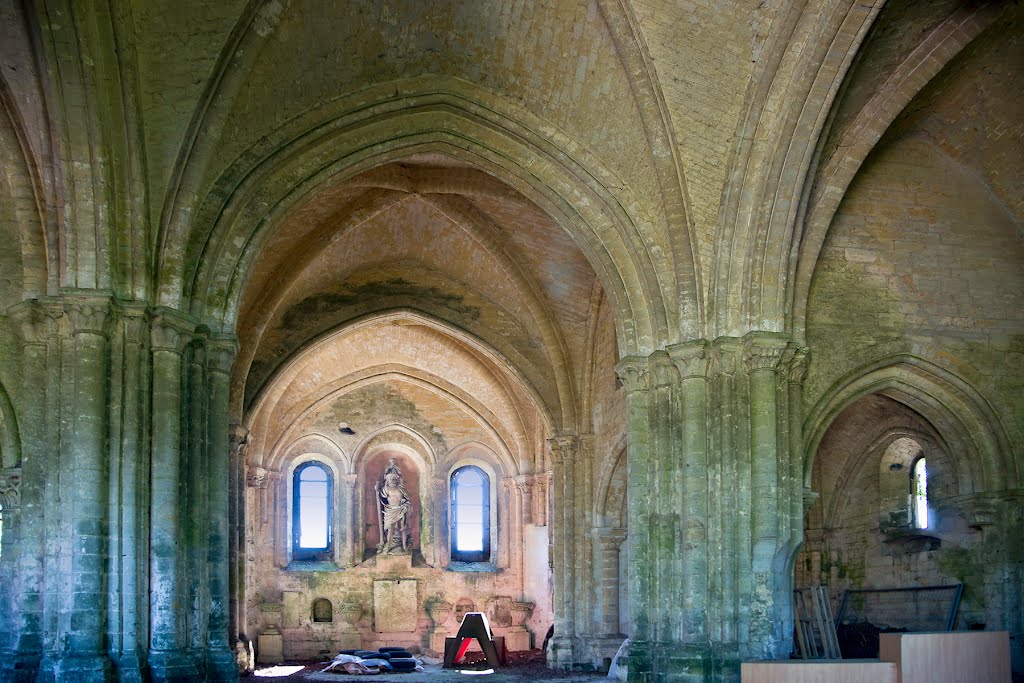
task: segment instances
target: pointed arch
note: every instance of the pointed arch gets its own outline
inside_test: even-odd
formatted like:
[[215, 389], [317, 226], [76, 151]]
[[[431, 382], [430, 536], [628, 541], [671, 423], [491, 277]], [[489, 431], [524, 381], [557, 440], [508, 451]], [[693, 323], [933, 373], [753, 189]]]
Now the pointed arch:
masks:
[[[160, 302], [176, 305], [188, 300], [191, 310], [218, 327], [232, 327], [250, 264], [275, 223], [296, 202], [328, 183], [335, 183], [394, 160], [418, 153], [441, 153], [480, 168], [535, 203], [574, 237], [614, 302], [620, 346], [630, 353], [647, 354], [666, 339], [675, 339], [679, 308], [673, 273], [657, 269], [651, 255], [653, 251], [625, 208], [638, 205], [619, 181], [584, 150], [524, 109], [476, 86], [454, 78], [429, 76], [374, 86], [293, 121], [266, 137], [266, 146], [228, 169], [192, 214], [171, 222], [161, 246]], [[696, 284], [686, 284], [687, 297], [696, 298]], [[552, 140], [537, 134], [538, 129], [550, 134]]]
[[961, 475], [959, 481], [961, 492], [1006, 490], [1018, 487], [1020, 476], [1015, 463], [1021, 453], [1019, 438], [1011, 439], [996, 411], [980, 393], [964, 379], [922, 358], [902, 354], [887, 357], [865, 364], [845, 375], [832, 385], [805, 419], [804, 474], [806, 486], [810, 486], [813, 460], [826, 430], [843, 410], [857, 400], [870, 394], [878, 393], [895, 400], [921, 415], [936, 430]]
[[785, 332], [790, 252], [796, 239], [795, 230], [804, 207], [816, 146], [844, 77], [883, 3], [879, 0], [862, 4], [846, 0], [837, 3], [815, 2], [780, 10], [771, 34], [774, 38], [746, 95], [745, 112], [735, 136], [737, 143], [730, 160], [734, 176], [725, 187], [720, 213], [709, 299], [714, 307], [708, 314], [709, 337], [740, 336], [750, 330]]
[[983, 3], [965, 5], [958, 8], [925, 38], [893, 71], [876, 93], [858, 112], [841, 137], [832, 156], [822, 161], [809, 196], [790, 264], [789, 326], [800, 338], [804, 334], [809, 293], [816, 265], [829, 228], [846, 192], [866, 159], [895, 120], [921, 91], [966, 48], [1000, 17], [1009, 7]]

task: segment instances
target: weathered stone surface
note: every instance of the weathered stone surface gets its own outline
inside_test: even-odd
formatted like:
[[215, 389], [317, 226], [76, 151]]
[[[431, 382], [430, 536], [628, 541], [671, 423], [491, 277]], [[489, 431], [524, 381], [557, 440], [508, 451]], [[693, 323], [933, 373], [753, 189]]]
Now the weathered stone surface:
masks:
[[374, 624], [377, 632], [388, 633], [410, 632], [416, 630], [418, 613], [417, 586], [417, 580], [378, 580], [373, 582], [373, 596]]
[[[628, 634], [628, 679], [648, 683], [737, 680], [740, 660], [788, 657], [792, 644], [792, 585], [827, 582], [831, 592], [884, 583], [964, 583], [959, 627], [1011, 630], [1015, 671], [1023, 671], [1020, 531], [1024, 474], [1024, 164], [1019, 92], [1024, 91], [1024, 12], [1018, 3], [569, 0], [561, 2], [197, 2], [91, 3], [57, 1], [6, 5], [0, 15], [3, 107], [0, 116], [0, 556], [0, 680], [234, 680], [255, 642], [263, 659], [318, 659], [346, 646], [435, 648], [456, 624], [438, 612], [484, 611], [511, 648], [538, 645], [553, 624], [548, 662], [561, 669], [604, 667]], [[378, 483], [390, 458], [402, 470], [408, 518], [383, 528]], [[489, 477], [479, 501], [453, 508], [451, 473], [472, 464]], [[936, 600], [877, 602], [874, 619], [930, 618]], [[489, 547], [480, 563], [453, 560], [460, 518]], [[909, 474], [920, 453], [930, 469], [926, 513], [911, 513]], [[329, 480], [305, 499], [292, 473], [315, 460]], [[299, 548], [307, 515], [328, 547]], [[330, 600], [333, 619], [313, 619], [316, 599]], [[406, 587], [378, 599], [377, 583]]]

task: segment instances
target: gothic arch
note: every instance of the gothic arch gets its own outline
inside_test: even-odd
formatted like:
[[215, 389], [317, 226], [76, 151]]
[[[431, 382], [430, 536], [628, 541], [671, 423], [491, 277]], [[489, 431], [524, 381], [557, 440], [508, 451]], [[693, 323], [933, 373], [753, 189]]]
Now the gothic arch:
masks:
[[783, 11], [771, 33], [774, 41], [763, 57], [745, 99], [745, 114], [736, 133], [736, 146], [729, 160], [736, 176], [725, 185], [716, 241], [714, 268], [709, 286], [714, 307], [708, 314], [709, 337], [738, 336], [750, 330], [785, 332], [790, 251], [799, 240], [794, 231], [803, 208], [814, 157], [815, 147], [845, 74], [883, 3], [855, 3], [847, 0], [839, 3], [813, 2], [804, 10]]
[[[188, 301], [192, 311], [219, 328], [232, 327], [251, 262], [276, 221], [298, 200], [327, 183], [347, 178], [393, 160], [424, 152], [440, 153], [471, 164], [496, 177], [540, 207], [575, 238], [614, 303], [620, 346], [628, 353], [645, 354], [676, 335], [678, 308], [675, 284], [658, 279], [675, 277], [659, 271], [652, 260], [652, 250], [624, 207], [636, 206], [636, 200], [607, 190], [622, 184], [568, 139], [554, 135], [554, 143], [532, 132], [546, 127], [525, 110], [468, 83], [452, 78], [426, 77], [375, 86], [296, 121], [267, 136], [267, 151], [239, 161], [223, 175], [188, 221], [171, 222], [161, 244], [159, 301], [173, 307]], [[686, 283], [687, 299], [697, 300], [696, 284]]]
[[[609, 510], [609, 497], [616, 475], [625, 475], [626, 462], [628, 457], [627, 448], [627, 437], [624, 433], [612, 450], [613, 457], [607, 460], [607, 466], [602, 473], [594, 499], [595, 515], [598, 519], [603, 518], [607, 520], [613, 512]], [[626, 519], [620, 519], [621, 526], [625, 527]], [[617, 520], [620, 515], [617, 509], [614, 513]]]
[[267, 462], [272, 463], [279, 461], [286, 466], [293, 469], [296, 458], [309, 454], [315, 454], [331, 460], [332, 466], [336, 474], [345, 474], [351, 469], [351, 459], [342, 448], [326, 435], [313, 432], [301, 436], [292, 441], [289, 445], [283, 448], [279, 458], [272, 453]]
[[[380, 451], [390, 448], [402, 451], [414, 459], [420, 467], [424, 477], [430, 476], [437, 464], [437, 456], [427, 440], [416, 431], [404, 425], [392, 424], [381, 427], [364, 437], [355, 449], [351, 465], [353, 473], [357, 473], [367, 458]], [[407, 437], [415, 445], [410, 445], [401, 437]]]
[[825, 431], [838, 415], [856, 400], [873, 393], [879, 393], [903, 404], [923, 417], [936, 431], [946, 449], [957, 465], [962, 493], [1011, 489], [1018, 485], [1019, 477], [1013, 458], [1019, 450], [1009, 437], [994, 409], [975, 388], [963, 379], [919, 357], [908, 355], [895, 355], [862, 365], [834, 382], [805, 418], [804, 474], [805, 486], [810, 486], [813, 460]]
[[0, 76], [0, 234], [7, 246], [18, 245], [19, 249], [7, 249], [5, 256], [19, 258], [16, 288], [3, 300], [12, 301], [36, 298], [47, 294], [50, 287], [50, 262], [56, 251], [50, 247], [44, 233], [45, 218], [41, 176], [30, 152], [29, 143], [6, 81]]
[[[909, 438], [921, 444], [925, 444], [934, 448], [946, 448], [938, 434], [931, 434], [908, 427], [901, 427], [886, 430], [873, 441], [859, 457], [851, 456], [847, 458], [843, 470], [833, 487], [834, 491], [823, 517], [823, 528], [832, 528], [835, 524], [834, 520], [839, 518], [843, 508], [848, 502], [849, 496], [835, 495], [849, 490], [850, 483], [856, 481], [859, 474], [864, 468], [877, 466], [887, 447], [893, 442], [902, 438]], [[961, 480], [959, 469], [963, 466], [955, 458], [951, 458], [957, 473], [957, 480]]]
[[[517, 442], [515, 436], [509, 433], [502, 427], [498, 418], [480, 402], [465, 392], [435, 375], [413, 368], [390, 365], [386, 367], [372, 367], [355, 374], [340, 378], [310, 402], [303, 402], [303, 406], [289, 415], [286, 421], [289, 425], [270, 448], [270, 453], [280, 453], [281, 444], [291, 442], [291, 431], [307, 415], [338, 397], [372, 384], [396, 380], [410, 383], [433, 392], [452, 402], [474, 418], [492, 437], [501, 449], [499, 453], [502, 465], [511, 472], [518, 474], [519, 468], [508, 444]], [[357, 449], [353, 456], [353, 469], [355, 469], [359, 457]]]
[[893, 71], [884, 84], [857, 113], [855, 119], [846, 129], [838, 143], [834, 154], [823, 161], [816, 173], [815, 184], [807, 199], [807, 209], [801, 218], [803, 223], [799, 228], [800, 237], [790, 264], [790, 328], [799, 336], [803, 335], [806, 323], [808, 296], [818, 257], [833, 219], [846, 192], [863, 163], [896, 118], [931, 81], [986, 29], [993, 24], [1005, 9], [996, 4], [964, 5], [957, 9], [919, 44]]
[[16, 415], [11, 399], [2, 384], [0, 384], [0, 468], [16, 467], [21, 465], [22, 460], [21, 453], [21, 442]]

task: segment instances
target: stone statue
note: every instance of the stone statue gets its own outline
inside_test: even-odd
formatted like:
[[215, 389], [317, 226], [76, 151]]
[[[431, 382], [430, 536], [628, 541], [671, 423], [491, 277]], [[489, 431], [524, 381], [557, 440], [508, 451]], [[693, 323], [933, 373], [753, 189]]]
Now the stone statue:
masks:
[[406, 553], [410, 552], [410, 544], [408, 518], [412, 503], [411, 499], [404, 485], [404, 480], [394, 458], [390, 458], [381, 480], [375, 486], [379, 524], [380, 540], [377, 547], [377, 554]]

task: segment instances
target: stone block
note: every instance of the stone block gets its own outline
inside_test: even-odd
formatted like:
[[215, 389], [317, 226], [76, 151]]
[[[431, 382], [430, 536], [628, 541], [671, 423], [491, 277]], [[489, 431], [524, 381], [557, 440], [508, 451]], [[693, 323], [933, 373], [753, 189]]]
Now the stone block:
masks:
[[258, 637], [257, 650], [257, 662], [262, 664], [279, 663], [284, 661], [284, 646], [282, 634], [272, 627], [268, 627], [266, 631]]
[[410, 572], [412, 568], [412, 554], [381, 555], [380, 554], [375, 557], [375, 566], [379, 573], [395, 574], [402, 573], [406, 574]]
[[282, 621], [284, 629], [300, 627], [301, 604], [303, 600], [303, 593], [292, 591], [283, 591], [283, 619]]
[[380, 633], [389, 632], [412, 632], [416, 630], [418, 613], [417, 594], [417, 584], [416, 580], [380, 580], [374, 581], [373, 593], [374, 597], [374, 618], [375, 630]]
[[531, 634], [523, 627], [513, 627], [508, 629], [504, 636], [506, 646], [509, 651], [526, 651], [531, 649]]

